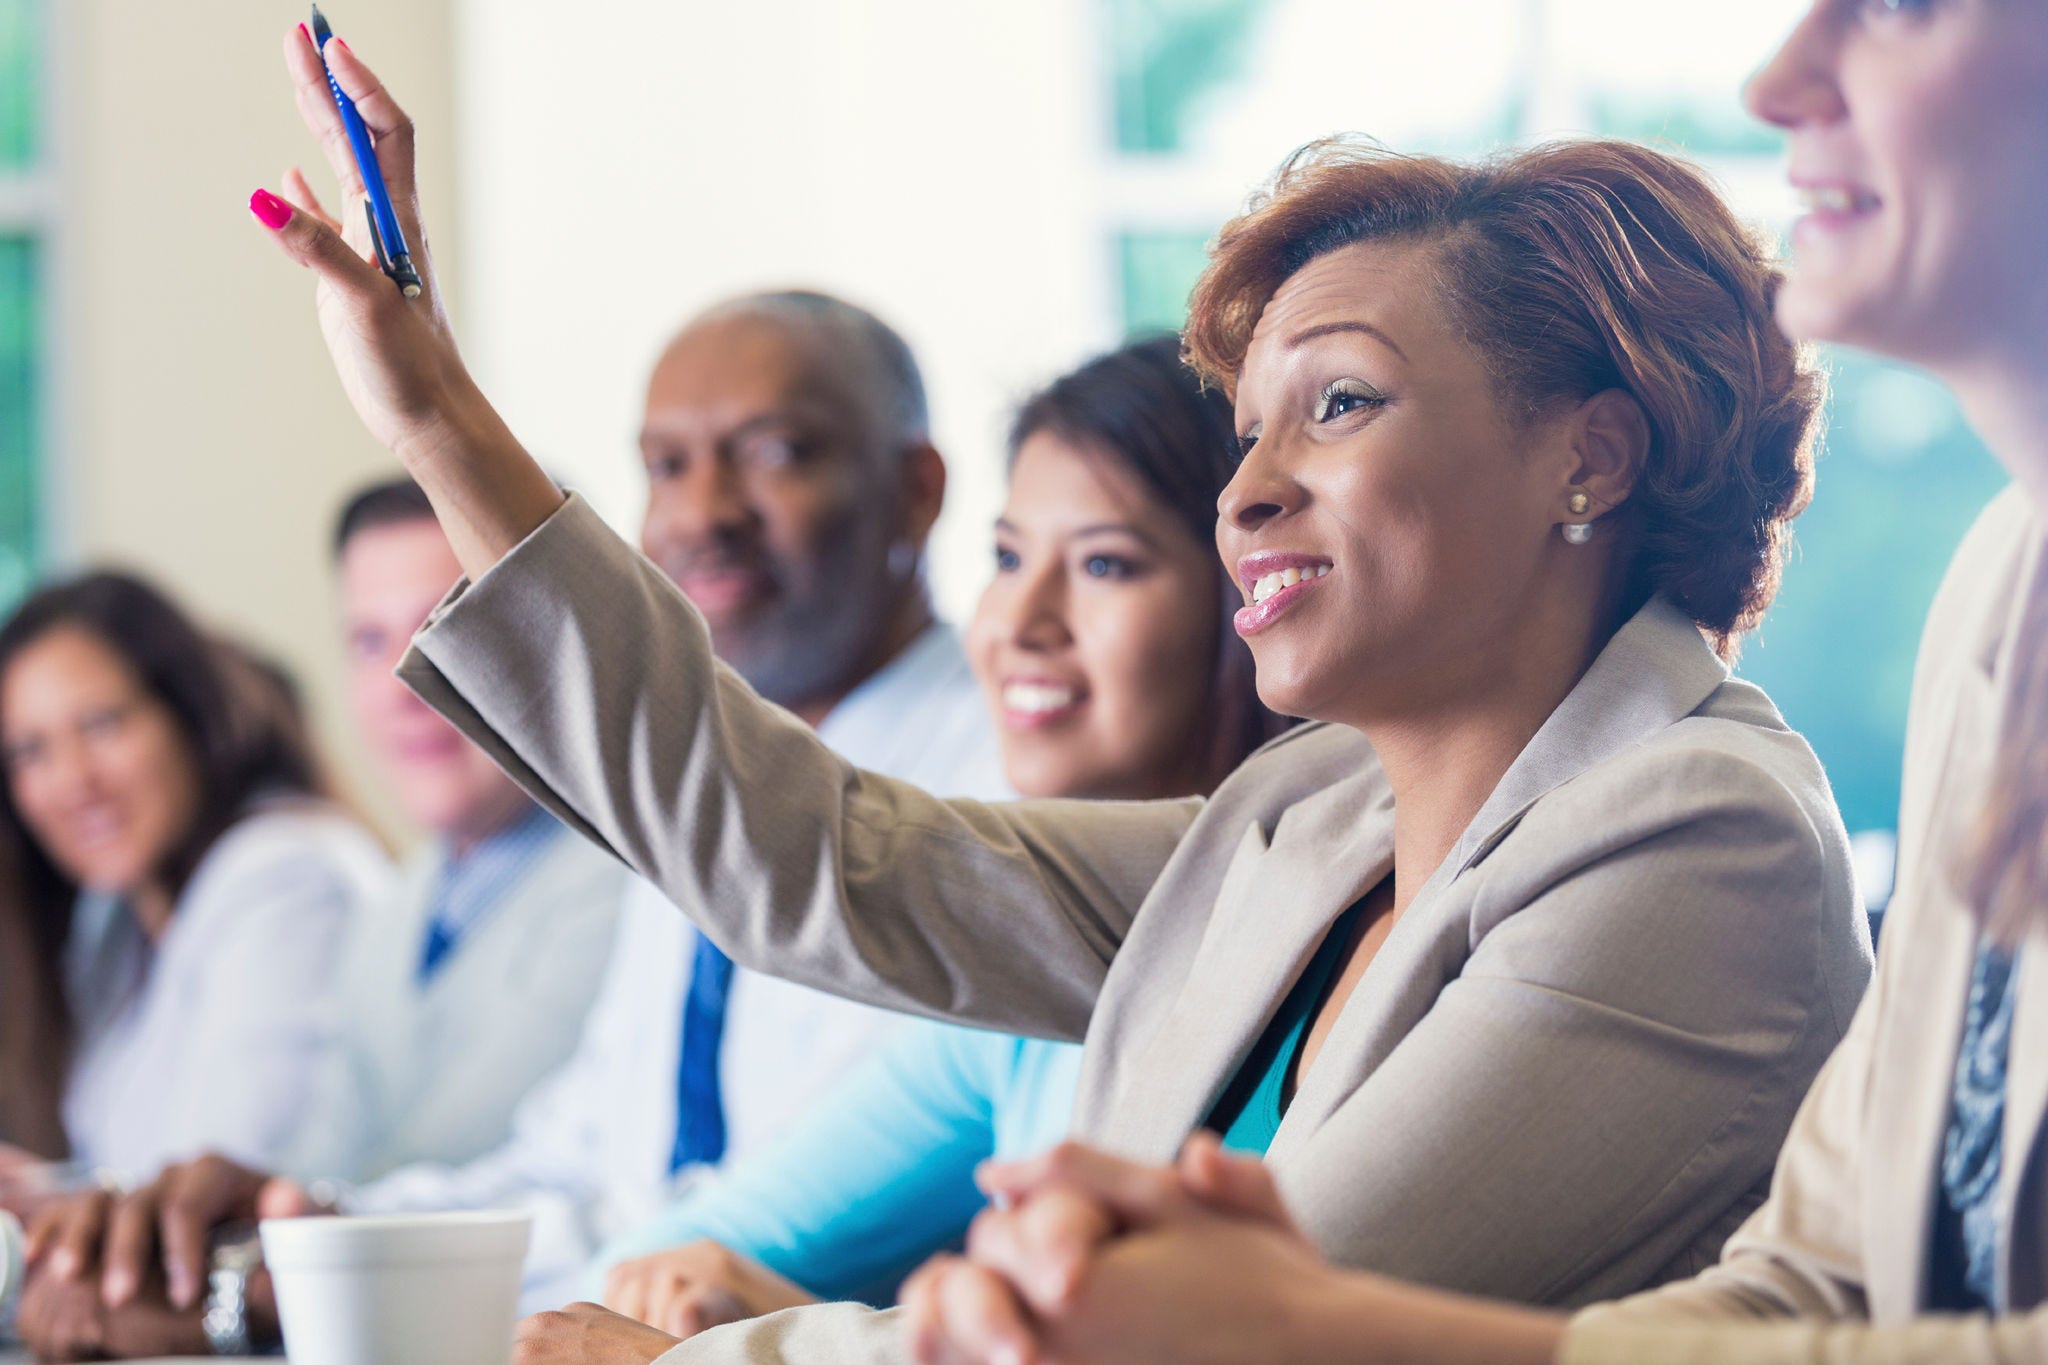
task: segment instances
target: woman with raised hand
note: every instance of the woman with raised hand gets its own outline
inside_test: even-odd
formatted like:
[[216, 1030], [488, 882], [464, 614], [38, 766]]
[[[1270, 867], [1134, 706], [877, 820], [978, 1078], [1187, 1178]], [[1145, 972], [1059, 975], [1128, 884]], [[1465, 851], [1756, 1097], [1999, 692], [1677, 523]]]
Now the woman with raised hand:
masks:
[[[296, 1135], [313, 1067], [335, 1024], [327, 984], [336, 948], [353, 914], [391, 875], [381, 849], [359, 823], [326, 798], [289, 680], [271, 666], [207, 636], [157, 590], [128, 575], [100, 572], [41, 589], [0, 625], [0, 863], [20, 870], [0, 886], [0, 1032], [0, 1135], [88, 1169], [133, 1178], [210, 1147], [273, 1160]], [[39, 1172], [17, 1168], [13, 1186], [27, 1196]]]
[[[1234, 387], [1243, 460], [1220, 500], [1219, 547], [1247, 605], [1235, 615], [1269, 708], [1314, 719], [1254, 754], [1208, 800], [948, 802], [847, 765], [712, 659], [702, 622], [669, 582], [547, 479], [467, 376], [433, 286], [408, 300], [294, 183], [297, 206], [261, 193], [252, 207], [281, 249], [316, 273], [323, 326], [352, 401], [428, 492], [470, 578], [421, 633], [401, 672], [557, 812], [669, 891], [737, 961], [874, 1003], [1036, 1037], [1086, 1038], [1074, 1131], [1132, 1155], [1164, 1159], [1202, 1127], [1268, 1160], [1321, 1248], [1340, 1261], [1543, 1303], [1582, 1303], [1703, 1265], [1762, 1196], [1772, 1152], [1865, 985], [1870, 953], [1838, 816], [1813, 753], [1725, 659], [1768, 604], [1809, 478], [1817, 378], [1768, 321], [1777, 272], [1696, 170], [1627, 143], [1579, 141], [1475, 167], [1326, 145], [1304, 156], [1226, 242], [1190, 334], [1196, 357]], [[874, 1331], [821, 1307], [716, 1329], [679, 1347], [683, 1359], [766, 1352], [831, 1359], [881, 1349]], [[408, 124], [357, 56], [330, 46], [334, 74], [382, 140], [384, 174], [411, 243], [421, 243]], [[528, 1359], [663, 1346], [645, 1327], [585, 1308], [528, 1322]], [[287, 51], [306, 117], [350, 180], [318, 53], [296, 32]], [[363, 219], [354, 185], [337, 221]]]
[[[967, 632], [969, 657], [994, 714], [1009, 785], [1022, 796], [1131, 800], [1206, 794], [1284, 724], [1257, 700], [1250, 652], [1230, 624], [1238, 599], [1212, 548], [1214, 501], [1237, 465], [1230, 405], [1183, 366], [1175, 336], [1136, 342], [1087, 362], [1023, 402], [1011, 429], [1008, 497], [994, 532], [995, 571]], [[1066, 1136], [1080, 1061], [1076, 1045], [930, 1023], [911, 1028], [856, 1071], [793, 1134], [765, 1153], [694, 1183], [674, 1206], [605, 1250], [605, 1304], [681, 1339], [713, 1325], [822, 1299], [892, 1296], [907, 1269], [957, 1242], [981, 1201], [972, 1172], [985, 1158], [1029, 1156]]]
[[934, 1263], [909, 1290], [922, 1361], [1353, 1361], [1736, 1365], [2048, 1361], [2048, 1194], [2041, 1139], [2048, 1098], [2048, 554], [2048, 278], [2038, 241], [2048, 202], [2048, 5], [2038, 0], [1819, 0], [1747, 90], [1752, 111], [1789, 132], [1791, 177], [1810, 203], [1794, 234], [1797, 268], [1776, 310], [1790, 335], [1836, 341], [1927, 368], [1947, 383], [2016, 484], [1992, 503], [1960, 548], [1927, 621], [1908, 723], [1899, 879], [1873, 989], [1803, 1105], [1777, 1163], [1770, 1199], [1733, 1237], [1719, 1263], [1693, 1279], [1564, 1318], [1419, 1289], [1330, 1267], [1289, 1219], [1266, 1172], [1196, 1142], [1170, 1171], [1070, 1148], [988, 1177], [1019, 1205], [976, 1228], [975, 1261]]

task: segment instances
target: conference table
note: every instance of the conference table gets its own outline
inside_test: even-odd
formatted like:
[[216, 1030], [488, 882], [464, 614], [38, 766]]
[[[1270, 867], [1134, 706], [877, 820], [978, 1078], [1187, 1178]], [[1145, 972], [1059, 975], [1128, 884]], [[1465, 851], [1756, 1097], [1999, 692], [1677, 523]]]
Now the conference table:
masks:
[[[129, 1362], [129, 1365], [218, 1365], [218, 1357], [167, 1357], [158, 1359]], [[24, 1349], [16, 1346], [0, 1344], [0, 1365], [35, 1365], [34, 1357]], [[284, 1356], [245, 1358], [253, 1365], [262, 1365], [267, 1361], [274, 1365], [284, 1365]]]

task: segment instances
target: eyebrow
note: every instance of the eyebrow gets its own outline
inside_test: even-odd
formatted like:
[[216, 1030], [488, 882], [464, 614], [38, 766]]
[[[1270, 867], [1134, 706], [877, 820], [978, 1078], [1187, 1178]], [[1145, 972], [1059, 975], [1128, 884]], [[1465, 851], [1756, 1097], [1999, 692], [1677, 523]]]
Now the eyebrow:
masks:
[[1391, 350], [1404, 361], [1408, 359], [1401, 347], [1379, 328], [1362, 321], [1337, 321], [1307, 328], [1289, 338], [1286, 344], [1288, 349], [1296, 349], [1315, 339], [1332, 334], [1353, 333], [1363, 334], [1374, 338]]

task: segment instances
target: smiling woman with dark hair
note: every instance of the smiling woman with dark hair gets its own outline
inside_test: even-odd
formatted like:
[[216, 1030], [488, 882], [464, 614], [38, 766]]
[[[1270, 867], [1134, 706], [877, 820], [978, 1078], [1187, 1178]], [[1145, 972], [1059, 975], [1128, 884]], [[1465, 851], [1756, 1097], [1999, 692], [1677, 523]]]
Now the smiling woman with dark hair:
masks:
[[[154, 588], [125, 574], [96, 573], [34, 593], [0, 629], [0, 840], [20, 872], [18, 891], [0, 902], [6, 945], [29, 950], [0, 956], [1, 1113], [9, 1137], [34, 1144], [87, 1165], [134, 1176], [208, 1145], [273, 1157], [294, 1134], [316, 1053], [332, 1028], [325, 981], [352, 912], [380, 890], [388, 869], [372, 838], [325, 797], [290, 680], [268, 663], [206, 636]], [[61, 1097], [61, 1124], [48, 1110]]]
[[[1040, 1037], [1086, 1038], [1075, 1131], [1127, 1153], [1166, 1157], [1199, 1128], [1266, 1158], [1335, 1259], [1545, 1303], [1578, 1303], [1703, 1264], [1764, 1193], [1771, 1154], [1868, 978], [1869, 948], [1838, 815], [1812, 751], [1718, 655], [1769, 596], [1690, 577], [1667, 543], [1760, 566], [1799, 501], [1817, 383], [1769, 324], [1776, 271], [1695, 170], [1670, 157], [1617, 143], [1585, 143], [1468, 169], [1387, 158], [1351, 179], [1352, 207], [1304, 237], [1250, 326], [1235, 398], [1244, 458], [1220, 501], [1219, 535], [1267, 706], [1314, 719], [1255, 753], [1205, 800], [950, 802], [847, 765], [712, 659], [703, 622], [674, 587], [547, 479], [467, 376], [432, 284], [409, 301], [348, 242], [315, 204], [254, 203], [282, 250], [316, 272], [329, 344], [357, 409], [428, 490], [470, 579], [420, 635], [401, 673], [567, 820], [669, 891], [739, 963], [887, 1006]], [[679, 1349], [686, 1359], [775, 1346], [794, 1358], [857, 1356], [867, 1336], [823, 1308], [710, 1332]], [[335, 76], [377, 128], [399, 214], [418, 228], [408, 124], [358, 57], [329, 49]], [[529, 1322], [526, 1359], [574, 1357], [640, 1327], [579, 1312]], [[1540, 383], [1490, 340], [1542, 337], [1520, 314], [1527, 275], [1574, 363]], [[1749, 515], [1687, 520], [1690, 504], [1712, 483], [1746, 489]], [[320, 56], [294, 31], [286, 57], [305, 91], [326, 89]], [[1632, 323], [1668, 307], [1687, 327], [1647, 349]], [[1411, 189], [1413, 165], [1458, 182], [1447, 204]], [[1457, 263], [1475, 235], [1498, 249], [1460, 288]], [[318, 133], [332, 128], [325, 97], [300, 100]], [[1409, 211], [1373, 213], [1380, 190], [1414, 200]]]

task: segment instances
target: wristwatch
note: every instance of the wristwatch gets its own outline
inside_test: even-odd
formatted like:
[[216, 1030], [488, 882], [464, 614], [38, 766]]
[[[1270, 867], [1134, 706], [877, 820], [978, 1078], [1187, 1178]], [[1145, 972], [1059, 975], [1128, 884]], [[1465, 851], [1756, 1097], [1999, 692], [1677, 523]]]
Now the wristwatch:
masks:
[[254, 1349], [249, 1328], [247, 1291], [250, 1277], [261, 1262], [261, 1244], [253, 1228], [241, 1224], [224, 1229], [215, 1239], [209, 1262], [208, 1287], [201, 1325], [214, 1356], [251, 1356]]

